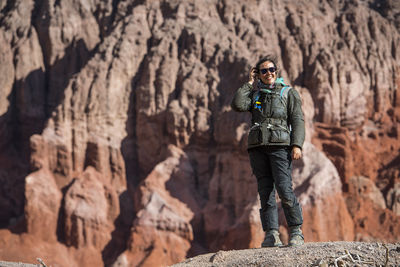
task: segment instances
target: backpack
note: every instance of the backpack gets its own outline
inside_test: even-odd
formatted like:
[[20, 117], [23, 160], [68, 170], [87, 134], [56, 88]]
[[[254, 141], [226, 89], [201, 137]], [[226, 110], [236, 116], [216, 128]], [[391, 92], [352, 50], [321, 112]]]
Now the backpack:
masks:
[[282, 102], [286, 107], [287, 103], [287, 100], [289, 91], [293, 88], [285, 84], [282, 77], [276, 79], [275, 83], [279, 83], [283, 85], [283, 86], [280, 92], [278, 92], [265, 88], [265, 85], [260, 82], [259, 80], [258, 85], [259, 90], [256, 91], [253, 95], [252, 104], [253, 108], [261, 109], [261, 102], [257, 100], [259, 100], [261, 91], [266, 93], [271, 94], [279, 95]]

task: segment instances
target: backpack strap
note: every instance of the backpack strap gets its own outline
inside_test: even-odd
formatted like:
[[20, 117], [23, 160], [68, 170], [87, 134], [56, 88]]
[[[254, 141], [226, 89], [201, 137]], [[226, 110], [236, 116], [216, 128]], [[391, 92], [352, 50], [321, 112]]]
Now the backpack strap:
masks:
[[261, 89], [254, 92], [252, 99], [253, 108], [257, 109], [261, 109], [261, 102], [259, 101], [260, 95], [260, 90], [261, 90], [266, 93], [270, 94], [274, 94], [279, 95], [282, 101], [286, 104], [286, 99], [287, 101], [289, 91], [292, 89], [290, 86], [286, 86], [281, 89], [280, 93], [267, 89]]
[[286, 86], [282, 88], [280, 92], [280, 97], [282, 97], [286, 99], [287, 99], [289, 91], [291, 90], [291, 87], [290, 86]]

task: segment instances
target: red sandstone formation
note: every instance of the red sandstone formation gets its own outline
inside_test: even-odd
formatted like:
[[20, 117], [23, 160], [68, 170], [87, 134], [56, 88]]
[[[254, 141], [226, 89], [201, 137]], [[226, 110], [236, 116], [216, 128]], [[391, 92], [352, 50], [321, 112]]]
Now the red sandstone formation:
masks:
[[[50, 265], [67, 266], [162, 266], [181, 261], [186, 257], [217, 250], [258, 247], [263, 237], [258, 216], [259, 202], [257, 198], [255, 178], [251, 174], [246, 149], [249, 115], [234, 113], [229, 105], [234, 92], [246, 79], [248, 71], [258, 58], [269, 52], [280, 56], [281, 74], [302, 96], [307, 128], [307, 140], [304, 147], [304, 158], [296, 162], [293, 174], [294, 184], [304, 211], [306, 241], [357, 240], [400, 241], [400, 203], [400, 65], [400, 5], [394, 1], [315, 1], [235, 1], [231, 0], [187, 1], [54, 1], [15, 0], [0, 3], [0, 259], [35, 263], [38, 256]], [[287, 240], [286, 228], [282, 222], [282, 237]]]

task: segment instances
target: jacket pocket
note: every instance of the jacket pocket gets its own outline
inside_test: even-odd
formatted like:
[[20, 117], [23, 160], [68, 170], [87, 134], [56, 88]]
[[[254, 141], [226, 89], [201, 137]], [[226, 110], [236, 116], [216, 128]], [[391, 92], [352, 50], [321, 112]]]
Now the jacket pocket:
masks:
[[258, 145], [262, 143], [262, 132], [260, 127], [255, 127], [251, 129], [248, 136], [248, 145], [250, 146], [254, 145]]
[[270, 142], [273, 143], [290, 143], [290, 137], [288, 132], [284, 130], [271, 130], [271, 135]]

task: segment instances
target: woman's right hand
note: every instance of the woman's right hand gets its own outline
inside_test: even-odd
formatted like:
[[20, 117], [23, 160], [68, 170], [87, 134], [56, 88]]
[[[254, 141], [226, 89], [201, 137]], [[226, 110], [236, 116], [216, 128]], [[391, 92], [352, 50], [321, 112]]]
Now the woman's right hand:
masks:
[[258, 69], [254, 67], [253, 67], [250, 72], [249, 77], [249, 81], [247, 81], [251, 84], [253, 84], [255, 80], [256, 81], [258, 77]]

